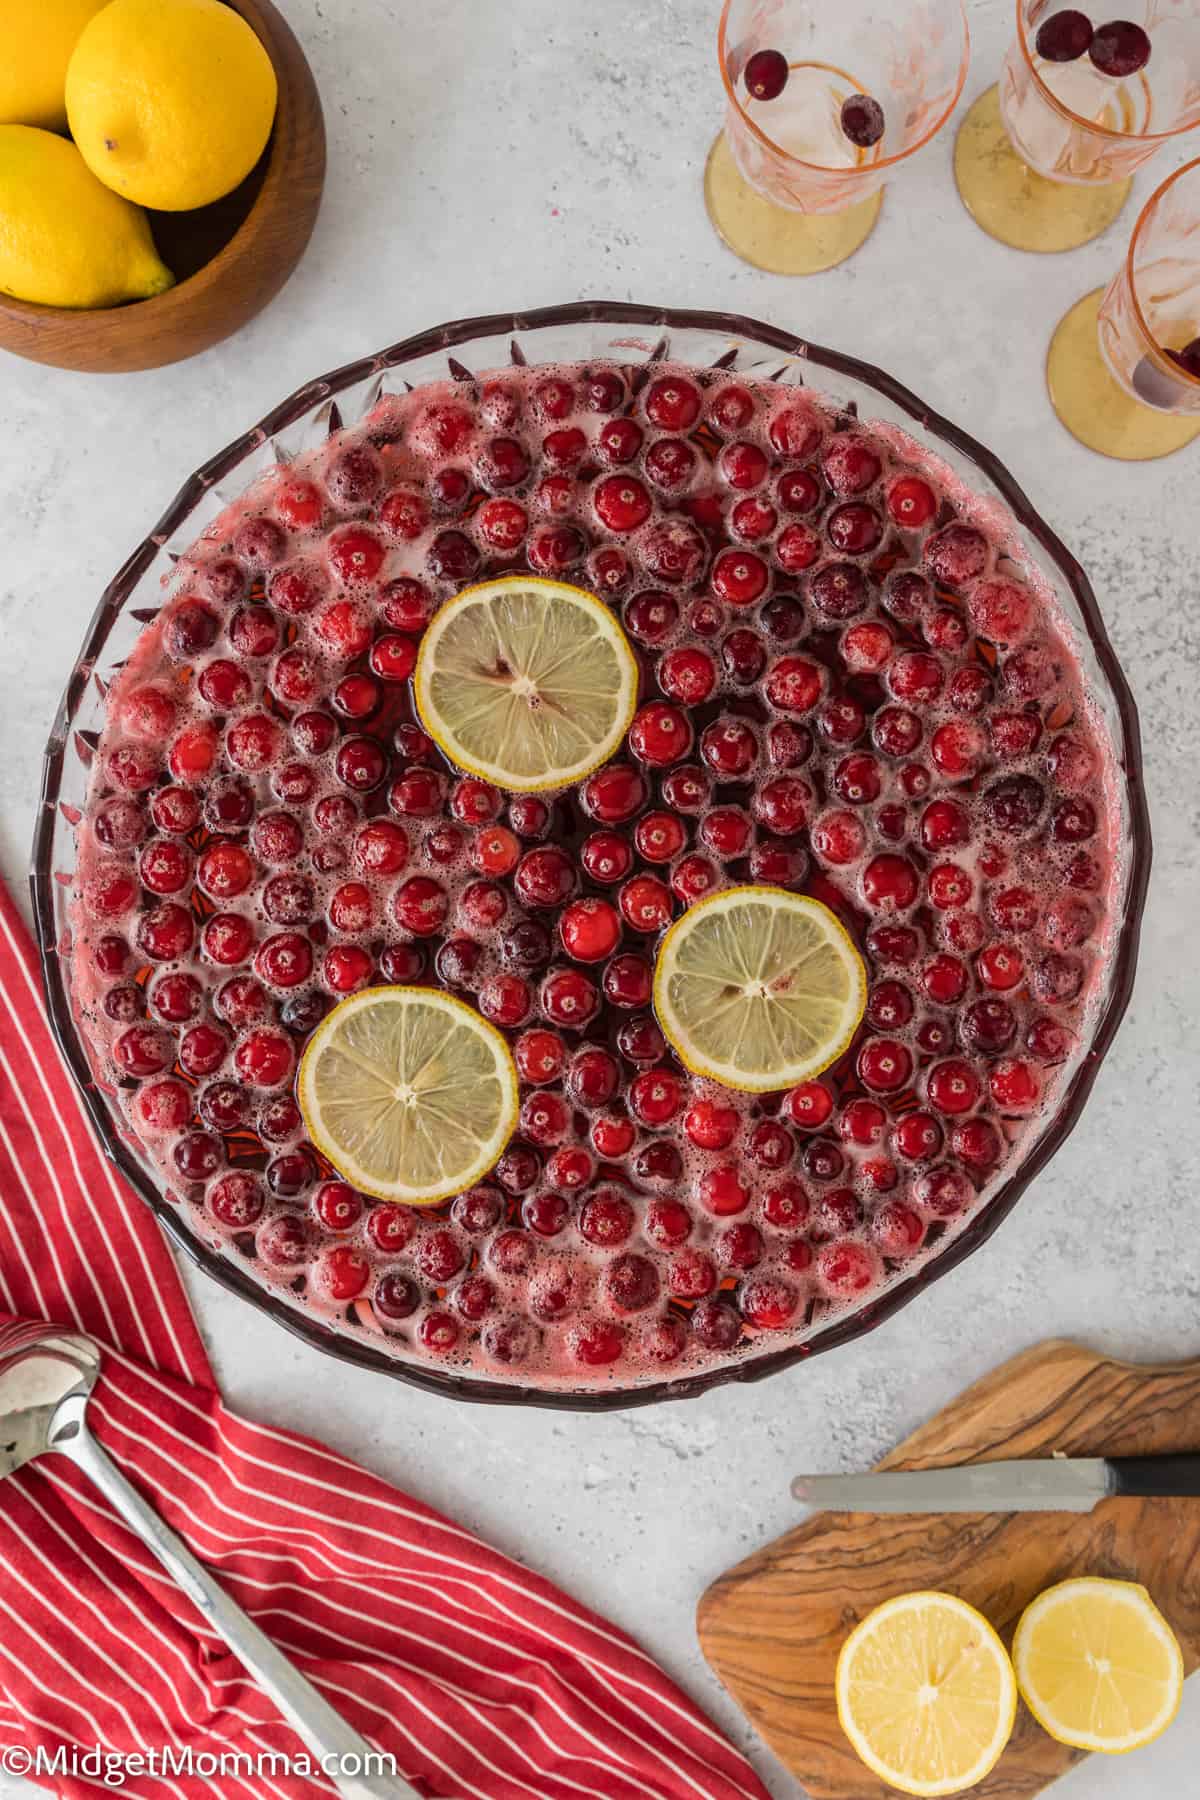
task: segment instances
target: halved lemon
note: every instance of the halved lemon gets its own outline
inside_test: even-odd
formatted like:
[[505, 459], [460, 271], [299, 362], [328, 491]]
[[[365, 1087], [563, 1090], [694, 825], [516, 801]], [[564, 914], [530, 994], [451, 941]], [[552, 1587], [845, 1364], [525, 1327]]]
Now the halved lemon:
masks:
[[1181, 1701], [1184, 1672], [1181, 1650], [1175, 1635], [1143, 1586], [1118, 1580], [1082, 1578], [1065, 1581], [1043, 1592], [1023, 1613], [1014, 1638], [1013, 1658], [1022, 1697], [1043, 1728], [1060, 1743], [1090, 1751], [1119, 1755], [1154, 1741], [1174, 1719]]
[[581, 779], [616, 753], [637, 706], [638, 667], [632, 651], [613, 613], [590, 593], [572, 586], [532, 576], [513, 576], [474, 585], [447, 602], [433, 618], [422, 639], [414, 676], [414, 695], [419, 717], [431, 737], [456, 765], [509, 791], [523, 792], [562, 787]]
[[417, 1206], [434, 1204], [473, 1185], [496, 1163], [515, 1127], [519, 1108], [517, 1074], [505, 1040], [497, 1030], [461, 1000], [428, 987], [370, 987], [340, 1003], [315, 1030], [298, 1068], [298, 1099], [311, 1140], [350, 1184], [378, 1198]]
[[861, 1760], [884, 1781], [906, 1793], [922, 1796], [954, 1795], [980, 1782], [996, 1764], [1013, 1731], [1018, 1691], [1010, 1659], [994, 1629], [976, 1609], [950, 1594], [924, 1591], [900, 1596], [879, 1606], [860, 1622], [842, 1647], [835, 1675], [839, 1722]]
[[722, 891], [691, 906], [669, 930], [660, 948], [655, 972], [654, 1003], [663, 1030], [686, 1067], [731, 1088], [759, 1093], [787, 1087], [814, 1077], [845, 1053], [865, 1009], [867, 984], [863, 962], [841, 923], [822, 902], [781, 888], [742, 885]]

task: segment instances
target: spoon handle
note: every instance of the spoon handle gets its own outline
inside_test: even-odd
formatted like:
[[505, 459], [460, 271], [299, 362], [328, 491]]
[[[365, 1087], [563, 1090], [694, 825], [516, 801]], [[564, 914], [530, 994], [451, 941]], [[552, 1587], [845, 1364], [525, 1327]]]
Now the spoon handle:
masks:
[[340, 1758], [361, 1769], [377, 1768], [379, 1753], [344, 1719], [233, 1600], [121, 1472], [88, 1429], [84, 1414], [87, 1395], [69, 1395], [57, 1409], [50, 1428], [48, 1447], [69, 1457], [89, 1478], [148, 1547], [279, 1710], [318, 1762], [325, 1758], [331, 1766], [324, 1771], [345, 1800], [422, 1800], [415, 1789], [400, 1777], [379, 1773], [335, 1774]]

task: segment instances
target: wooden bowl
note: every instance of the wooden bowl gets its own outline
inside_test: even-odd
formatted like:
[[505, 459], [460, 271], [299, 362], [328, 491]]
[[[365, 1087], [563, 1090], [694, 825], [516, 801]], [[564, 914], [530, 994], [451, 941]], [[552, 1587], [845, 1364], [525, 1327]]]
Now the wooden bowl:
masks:
[[159, 296], [110, 308], [79, 310], [35, 304], [0, 295], [0, 346], [28, 359], [77, 371], [122, 372], [162, 366], [191, 356], [227, 338], [258, 314], [284, 285], [309, 241], [319, 207], [325, 172], [325, 133], [321, 105], [310, 67], [290, 28], [270, 0], [229, 0], [259, 36], [270, 56], [278, 79], [278, 105], [271, 137], [259, 163], [233, 192], [209, 206], [189, 212], [150, 212], [150, 221], [158, 251], [177, 279], [175, 286]]

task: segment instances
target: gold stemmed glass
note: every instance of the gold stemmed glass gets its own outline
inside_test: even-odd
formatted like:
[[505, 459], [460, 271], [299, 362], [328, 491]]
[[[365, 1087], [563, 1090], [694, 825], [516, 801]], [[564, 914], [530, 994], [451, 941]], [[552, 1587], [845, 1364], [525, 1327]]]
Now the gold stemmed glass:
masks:
[[1149, 460], [1173, 453], [1200, 434], [1200, 158], [1179, 170], [1159, 187], [1137, 220], [1125, 261], [1108, 288], [1087, 293], [1064, 317], [1052, 338], [1047, 360], [1047, 380], [1054, 409], [1068, 429], [1086, 446], [1121, 460]]
[[[736, 254], [757, 267], [783, 274], [813, 274], [842, 262], [857, 249], [873, 229], [882, 201], [882, 188], [896, 168], [930, 140], [950, 116], [962, 90], [970, 53], [964, 0], [898, 0], [890, 17], [881, 17], [876, 0], [844, 0], [817, 7], [808, 0], [725, 0], [718, 29], [718, 57], [727, 100], [725, 125], [710, 151], [705, 174], [705, 200], [715, 230]], [[858, 142], [843, 129], [842, 104], [861, 95], [882, 109], [882, 134], [873, 142]], [[786, 85], [770, 98], [757, 98], [746, 80], [752, 57], [771, 50], [786, 64]]]
[[[955, 148], [955, 175], [961, 198], [978, 224], [999, 241], [1029, 251], [1052, 252], [1074, 248], [1099, 235], [1118, 216], [1128, 196], [1133, 172], [1151, 158], [1165, 141], [1200, 124], [1200, 0], [1120, 0], [1121, 24], [1096, 15], [1095, 0], [1016, 0], [1016, 32], [998, 83], [975, 102], [962, 121]], [[1149, 61], [1129, 74], [1106, 73], [1086, 48], [1068, 60], [1055, 60], [1039, 51], [1039, 35], [1070, 9], [1077, 19], [1085, 7], [1084, 23], [1109, 33], [1139, 27], [1149, 39]]]

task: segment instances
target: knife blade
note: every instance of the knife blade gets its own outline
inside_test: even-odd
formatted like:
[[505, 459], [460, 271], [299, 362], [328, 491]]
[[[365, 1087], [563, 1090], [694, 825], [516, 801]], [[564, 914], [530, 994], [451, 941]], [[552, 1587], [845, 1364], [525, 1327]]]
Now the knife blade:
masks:
[[791, 1483], [792, 1496], [812, 1510], [876, 1513], [1063, 1511], [1089, 1513], [1101, 1500], [1112, 1497], [1200, 1497], [1200, 1452], [1142, 1457], [1084, 1458], [1055, 1457], [1025, 1460], [1006, 1460], [923, 1470], [841, 1475], [801, 1475]]

